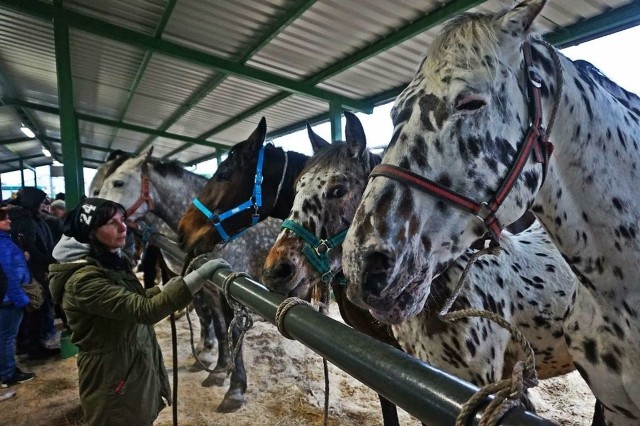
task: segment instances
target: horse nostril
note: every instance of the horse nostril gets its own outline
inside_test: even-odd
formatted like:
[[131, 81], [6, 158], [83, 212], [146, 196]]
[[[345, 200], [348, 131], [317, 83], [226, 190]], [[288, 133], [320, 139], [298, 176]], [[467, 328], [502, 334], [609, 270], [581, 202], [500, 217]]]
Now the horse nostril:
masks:
[[292, 276], [294, 271], [294, 267], [291, 262], [284, 260], [286, 261], [281, 261], [276, 264], [273, 268], [271, 272], [272, 277], [279, 280], [285, 280]]
[[382, 291], [388, 284], [387, 282], [388, 272], [392, 264], [392, 262], [389, 256], [381, 252], [372, 252], [365, 256], [363, 264], [362, 284], [362, 288], [364, 292], [374, 296], [379, 296]]

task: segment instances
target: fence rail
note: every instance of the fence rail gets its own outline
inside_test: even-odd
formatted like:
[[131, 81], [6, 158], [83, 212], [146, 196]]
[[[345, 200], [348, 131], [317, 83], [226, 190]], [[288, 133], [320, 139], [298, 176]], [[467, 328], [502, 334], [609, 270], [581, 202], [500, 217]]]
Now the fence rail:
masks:
[[[288, 334], [312, 350], [426, 424], [436, 426], [452, 426], [462, 406], [479, 388], [428, 365], [394, 348], [356, 331], [341, 323], [319, 313], [305, 305], [297, 305], [290, 309], [284, 319], [284, 327]], [[285, 297], [269, 291], [261, 283], [239, 276], [230, 283], [229, 292], [232, 297], [255, 313], [274, 324], [277, 308]], [[539, 417], [518, 407], [505, 414], [501, 424], [517, 426], [540, 425], [555, 425], [550, 420]], [[155, 233], [149, 240], [176, 258], [184, 260], [184, 255], [172, 240]], [[221, 289], [224, 281], [233, 271], [222, 268], [210, 281]], [[478, 424], [481, 412], [474, 419], [473, 424]]]

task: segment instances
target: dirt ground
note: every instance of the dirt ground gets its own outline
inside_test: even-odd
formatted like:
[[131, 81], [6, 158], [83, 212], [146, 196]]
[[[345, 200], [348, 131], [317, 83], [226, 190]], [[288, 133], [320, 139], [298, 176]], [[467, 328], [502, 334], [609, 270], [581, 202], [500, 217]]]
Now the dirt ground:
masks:
[[[235, 413], [221, 414], [214, 411], [226, 392], [226, 387], [203, 387], [199, 384], [206, 378], [207, 372], [192, 373], [187, 371], [192, 362], [189, 344], [189, 330], [186, 316], [177, 321], [179, 348], [179, 425], [255, 426], [260, 425], [284, 426], [303, 425], [322, 425], [324, 401], [324, 378], [321, 358], [301, 344], [281, 337], [275, 327], [266, 321], [257, 320], [245, 338], [245, 362], [248, 372], [248, 388], [245, 405]], [[77, 370], [75, 357], [67, 359], [53, 359], [43, 362], [28, 362], [18, 359], [23, 370], [36, 372], [37, 377], [30, 382], [16, 386], [17, 397], [0, 403], [0, 426], [56, 426], [81, 424], [82, 414], [77, 393]], [[532, 390], [532, 398], [540, 414], [564, 426], [581, 426], [590, 424], [594, 401], [582, 379], [575, 372], [563, 377], [544, 381], [537, 389]], [[383, 424], [376, 394], [342, 371], [330, 365], [330, 425], [364, 426]], [[162, 321], [156, 327], [168, 370], [172, 366], [170, 325], [169, 321]], [[166, 408], [154, 424], [164, 426], [172, 425], [172, 409]], [[400, 409], [400, 421], [402, 425], [420, 425], [419, 421]], [[196, 328], [195, 314], [190, 315]], [[333, 309], [331, 316], [336, 317], [337, 313]]]

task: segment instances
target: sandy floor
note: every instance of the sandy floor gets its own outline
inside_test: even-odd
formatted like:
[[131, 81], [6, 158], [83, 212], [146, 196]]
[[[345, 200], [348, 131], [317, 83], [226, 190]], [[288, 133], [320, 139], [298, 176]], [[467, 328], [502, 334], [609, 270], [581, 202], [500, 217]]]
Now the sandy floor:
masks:
[[[321, 425], [323, 420], [324, 384], [321, 359], [301, 344], [282, 338], [271, 323], [258, 320], [245, 337], [245, 361], [248, 371], [247, 404], [235, 413], [221, 414], [214, 411], [224, 395], [226, 387], [203, 388], [200, 384], [207, 376], [207, 372], [191, 373], [186, 370], [191, 363], [188, 324], [184, 316], [177, 323], [179, 346], [179, 424], [184, 425], [223, 425], [235, 426], [276, 425], [280, 426], [307, 425]], [[15, 426], [51, 426], [80, 424], [81, 411], [77, 394], [77, 373], [75, 358], [63, 360], [57, 359], [35, 363], [19, 362], [24, 370], [36, 372], [37, 376], [33, 381], [16, 386], [17, 397], [0, 403], [0, 425]], [[538, 413], [562, 425], [590, 425], [594, 400], [586, 386], [576, 372], [561, 378], [548, 380], [532, 391]], [[335, 367], [330, 366], [330, 425], [382, 425], [377, 397], [375, 393]], [[155, 327], [164, 352], [167, 368], [171, 367], [170, 326], [169, 321], [163, 321]], [[171, 409], [164, 409], [155, 425], [172, 425]], [[420, 425], [418, 420], [401, 411], [400, 419], [401, 425]]]

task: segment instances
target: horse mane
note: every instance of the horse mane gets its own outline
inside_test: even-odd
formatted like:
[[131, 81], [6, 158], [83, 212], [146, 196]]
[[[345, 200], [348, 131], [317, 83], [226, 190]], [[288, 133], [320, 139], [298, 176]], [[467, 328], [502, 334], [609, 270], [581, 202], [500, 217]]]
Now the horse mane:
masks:
[[[423, 65], [432, 52], [438, 52], [438, 57], [442, 57], [459, 67], [466, 69], [473, 69], [480, 65], [487, 66], [492, 57], [497, 57], [496, 49], [498, 37], [494, 23], [496, 14], [469, 12], [454, 17], [445, 23], [441, 32], [431, 44], [427, 58], [423, 60]], [[479, 59], [479, 50], [482, 46], [494, 52], [490, 55], [483, 55]], [[470, 40], [475, 41], [470, 44]]]
[[[634, 93], [628, 91], [617, 84], [610, 79], [599, 69], [588, 61], [582, 60], [577, 60], [572, 62], [585, 81], [594, 81], [602, 87], [613, 96], [630, 109], [633, 109], [636, 114], [640, 114], [640, 97]], [[630, 100], [636, 105], [633, 107], [629, 105]]]
[[334, 142], [321, 150], [310, 158], [303, 170], [299, 176], [316, 167], [322, 167], [326, 164], [347, 164], [346, 172], [354, 172], [363, 171], [368, 173], [377, 165], [381, 163], [382, 157], [365, 149], [362, 155], [364, 161], [357, 162], [349, 161], [354, 157], [348, 144], [343, 142]]
[[112, 162], [108, 166], [105, 172], [104, 176], [105, 178], [109, 176], [115, 172], [124, 162], [133, 157], [131, 155], [120, 150], [116, 150], [111, 153], [107, 158], [107, 162]]
[[154, 170], [160, 174], [161, 176], [165, 177], [171, 174], [178, 177], [182, 176], [186, 173], [195, 175], [195, 173], [191, 172], [180, 165], [180, 163], [176, 160], [171, 160], [167, 161], [158, 159], [151, 158], [149, 161], [153, 166]]

